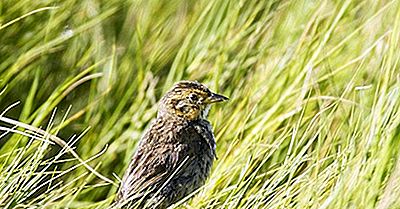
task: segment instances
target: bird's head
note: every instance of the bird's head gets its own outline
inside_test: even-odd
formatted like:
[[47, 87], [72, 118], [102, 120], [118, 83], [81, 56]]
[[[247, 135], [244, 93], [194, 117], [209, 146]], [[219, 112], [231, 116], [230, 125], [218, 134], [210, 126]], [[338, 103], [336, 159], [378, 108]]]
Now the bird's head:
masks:
[[161, 100], [159, 104], [159, 116], [167, 116], [179, 117], [190, 121], [200, 119], [206, 119], [208, 114], [209, 109], [211, 104], [228, 100], [228, 98], [222, 95], [214, 93], [211, 91], [204, 85], [196, 81], [180, 81], [173, 86], [171, 90], [167, 92]]

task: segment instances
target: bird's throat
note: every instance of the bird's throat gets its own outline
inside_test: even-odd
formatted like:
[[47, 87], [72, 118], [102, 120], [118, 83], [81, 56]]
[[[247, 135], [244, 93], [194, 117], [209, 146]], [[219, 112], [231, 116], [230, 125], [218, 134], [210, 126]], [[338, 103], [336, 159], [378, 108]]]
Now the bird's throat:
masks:
[[201, 119], [207, 119], [210, 109], [211, 106], [210, 105], [206, 105], [206, 107], [201, 111], [200, 116]]

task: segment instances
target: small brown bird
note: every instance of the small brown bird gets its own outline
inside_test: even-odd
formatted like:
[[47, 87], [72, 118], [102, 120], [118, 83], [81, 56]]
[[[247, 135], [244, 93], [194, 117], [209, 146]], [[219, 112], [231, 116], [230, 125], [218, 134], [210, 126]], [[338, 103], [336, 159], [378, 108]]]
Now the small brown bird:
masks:
[[166, 93], [159, 103], [159, 108], [157, 117], [143, 136], [128, 168], [125, 173], [117, 195], [116, 206], [122, 208], [165, 208], [175, 203], [188, 195], [203, 185], [208, 176], [214, 160], [216, 157], [215, 151], [216, 145], [210, 122], [206, 119], [210, 108], [210, 104], [227, 100], [227, 97], [212, 92], [204, 85], [196, 81], [181, 81], [174, 85], [172, 89]]

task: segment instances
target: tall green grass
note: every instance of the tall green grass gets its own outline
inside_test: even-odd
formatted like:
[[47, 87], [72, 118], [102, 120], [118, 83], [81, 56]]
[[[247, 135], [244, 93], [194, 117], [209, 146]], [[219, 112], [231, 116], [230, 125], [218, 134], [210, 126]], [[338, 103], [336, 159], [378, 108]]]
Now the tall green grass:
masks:
[[145, 128], [156, 115], [158, 100], [175, 82], [184, 79], [197, 80], [206, 84], [212, 89], [230, 97], [230, 102], [213, 107], [210, 118], [216, 133], [218, 159], [205, 186], [173, 207], [182, 208], [362, 208], [397, 209], [400, 205], [400, 0], [333, 0], [329, 1], [287, 0], [254, 1], [246, 0], [183, 1], [151, 0], [116, 0], [56, 1], [2, 0], [0, 7], [0, 208], [108, 208], [116, 193], [118, 183]]

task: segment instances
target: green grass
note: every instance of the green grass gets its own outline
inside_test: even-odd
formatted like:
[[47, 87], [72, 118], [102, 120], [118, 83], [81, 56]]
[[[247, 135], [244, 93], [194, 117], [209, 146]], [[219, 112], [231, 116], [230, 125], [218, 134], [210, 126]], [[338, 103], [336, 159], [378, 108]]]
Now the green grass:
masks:
[[184, 79], [197, 80], [206, 84], [212, 89], [231, 98], [230, 102], [214, 106], [209, 116], [216, 134], [218, 156], [206, 185], [177, 208], [313, 208], [400, 209], [400, 14], [400, 1], [368, 0], [321, 1], [295, 0], [278, 1], [220, 0], [177, 1], [161, 0], [79, 0], [60, 1], [2, 0], [0, 7], [0, 208], [107, 208], [115, 196], [117, 185], [144, 130], [156, 114], [158, 100], [175, 82]]

